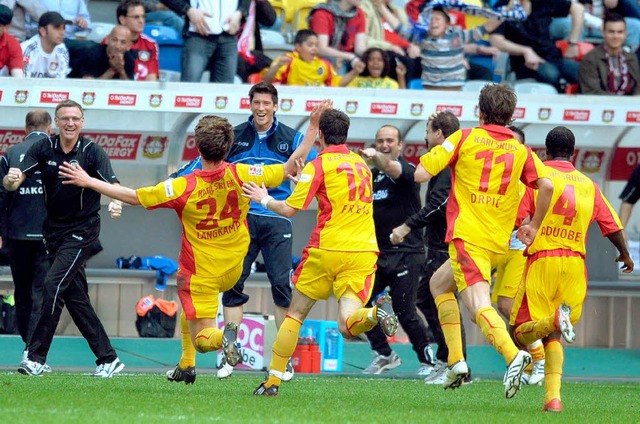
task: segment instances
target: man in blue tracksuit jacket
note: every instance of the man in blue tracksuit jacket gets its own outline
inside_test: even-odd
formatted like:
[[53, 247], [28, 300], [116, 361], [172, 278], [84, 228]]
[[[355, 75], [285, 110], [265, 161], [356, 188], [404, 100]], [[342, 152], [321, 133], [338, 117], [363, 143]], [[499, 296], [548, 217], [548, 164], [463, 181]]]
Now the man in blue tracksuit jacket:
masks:
[[[251, 240], [248, 252], [243, 265], [243, 271], [239, 281], [232, 289], [224, 293], [222, 299], [225, 321], [240, 324], [243, 314], [243, 306], [250, 297], [243, 293], [244, 283], [251, 272], [251, 267], [260, 251], [265, 262], [266, 272], [272, 287], [272, 294], [276, 309], [275, 317], [278, 329], [283, 321], [291, 299], [290, 279], [292, 271], [292, 220], [276, 214], [259, 204], [252, 202], [247, 217]], [[234, 142], [226, 160], [231, 163], [260, 164], [284, 164], [305, 137], [302, 133], [279, 122], [275, 116], [278, 105], [278, 92], [272, 84], [262, 82], [253, 86], [249, 92], [251, 115], [247, 122], [234, 127]], [[287, 179], [278, 187], [269, 189], [269, 194], [277, 200], [285, 200], [293, 192]], [[175, 172], [170, 177], [182, 176], [202, 167], [200, 156]], [[220, 378], [227, 378], [233, 371], [233, 367], [225, 362], [216, 374]], [[283, 379], [287, 381], [293, 377], [293, 368], [290, 361]], [[318, 154], [312, 149], [307, 159], [312, 161]]]

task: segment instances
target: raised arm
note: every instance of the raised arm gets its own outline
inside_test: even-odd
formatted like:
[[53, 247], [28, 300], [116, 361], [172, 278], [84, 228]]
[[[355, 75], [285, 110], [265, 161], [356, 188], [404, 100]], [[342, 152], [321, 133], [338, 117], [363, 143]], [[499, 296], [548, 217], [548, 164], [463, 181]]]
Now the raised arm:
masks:
[[319, 129], [319, 123], [320, 117], [325, 110], [331, 109], [333, 105], [333, 101], [329, 99], [325, 99], [318, 104], [311, 113], [310, 120], [310, 124], [306, 131], [303, 141], [292, 154], [284, 165], [284, 175], [287, 176], [296, 174], [296, 162], [300, 159], [304, 161], [307, 157], [316, 139]]

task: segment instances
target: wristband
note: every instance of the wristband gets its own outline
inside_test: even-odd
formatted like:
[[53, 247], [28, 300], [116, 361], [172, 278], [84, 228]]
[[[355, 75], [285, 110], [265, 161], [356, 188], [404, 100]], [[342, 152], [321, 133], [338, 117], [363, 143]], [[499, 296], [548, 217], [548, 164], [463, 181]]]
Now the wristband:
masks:
[[261, 205], [265, 208], [268, 209], [268, 205], [269, 201], [274, 200], [273, 196], [269, 195], [267, 195], [260, 201]]

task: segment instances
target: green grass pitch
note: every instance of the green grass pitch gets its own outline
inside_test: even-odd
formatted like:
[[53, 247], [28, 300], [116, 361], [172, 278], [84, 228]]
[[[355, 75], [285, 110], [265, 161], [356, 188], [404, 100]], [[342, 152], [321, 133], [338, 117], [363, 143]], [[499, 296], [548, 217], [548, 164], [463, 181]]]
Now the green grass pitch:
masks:
[[57, 372], [41, 377], [28, 377], [12, 372], [0, 372], [0, 415], [2, 423], [195, 423], [218, 422], [259, 423], [472, 423], [530, 423], [551, 422], [574, 423], [640, 423], [640, 385], [625, 383], [567, 382], [563, 384], [563, 412], [559, 414], [542, 413], [543, 387], [526, 385], [514, 399], [505, 399], [501, 381], [482, 380], [453, 391], [444, 391], [442, 387], [425, 385], [421, 379], [403, 379], [297, 375], [291, 382], [282, 384], [279, 397], [269, 398], [253, 396], [252, 391], [262, 380], [262, 373], [237, 373], [225, 380], [219, 380], [212, 374], [199, 375], [194, 386], [167, 382], [161, 373], [124, 373], [111, 379], [95, 379], [86, 374]]

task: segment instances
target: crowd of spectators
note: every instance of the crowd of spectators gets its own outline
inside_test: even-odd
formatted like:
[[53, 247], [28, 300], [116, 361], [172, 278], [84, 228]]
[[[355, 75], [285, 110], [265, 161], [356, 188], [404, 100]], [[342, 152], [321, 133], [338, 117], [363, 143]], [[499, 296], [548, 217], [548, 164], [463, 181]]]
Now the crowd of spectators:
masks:
[[[102, 48], [84, 37], [93, 27], [85, 0], [59, 2], [51, 0], [0, 0], [0, 76], [59, 78], [108, 78], [153, 81], [160, 79], [160, 57], [162, 50], [153, 38], [145, 34], [145, 24], [172, 27], [183, 41], [180, 78], [183, 82], [201, 82], [208, 70], [209, 82], [256, 82], [262, 80], [279, 84], [379, 88], [411, 88], [461, 90], [469, 79], [493, 81], [535, 81], [552, 85], [558, 92], [631, 95], [638, 91], [638, 49], [640, 42], [640, 7], [636, 0], [520, 0], [468, 0], [464, 2], [449, 0], [318, 0], [303, 23], [296, 20], [297, 28], [284, 22], [269, 0], [203, 0], [193, 8], [188, 0], [124, 0], [118, 5], [112, 32], [102, 40]], [[289, 53], [282, 54], [289, 44], [265, 45], [262, 40], [266, 31], [278, 26], [294, 41]], [[508, 58], [506, 68], [496, 68], [500, 56]], [[64, 42], [59, 41], [60, 28], [64, 29]], [[17, 58], [19, 48], [23, 59]]]

